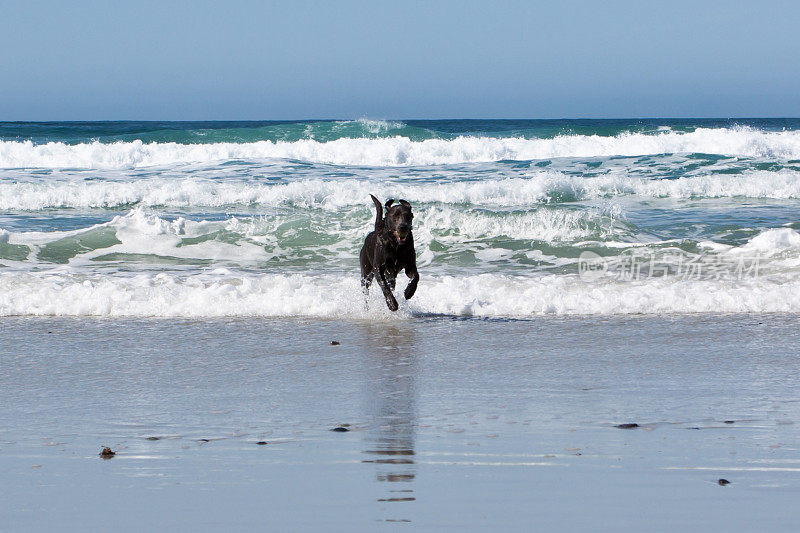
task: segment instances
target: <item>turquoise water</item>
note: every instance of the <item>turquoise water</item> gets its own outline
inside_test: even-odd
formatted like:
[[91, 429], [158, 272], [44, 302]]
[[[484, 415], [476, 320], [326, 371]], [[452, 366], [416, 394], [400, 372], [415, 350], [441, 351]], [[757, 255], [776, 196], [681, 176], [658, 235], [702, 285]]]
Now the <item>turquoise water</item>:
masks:
[[415, 207], [415, 239], [422, 278], [419, 294], [401, 309], [399, 317], [433, 314], [523, 318], [541, 314], [593, 314], [800, 311], [800, 220], [800, 119], [653, 119], [649, 120], [375, 120], [283, 122], [178, 122], [0, 123], [0, 315], [387, 317], [377, 298], [365, 312], [358, 288], [357, 253], [374, 217], [368, 195], [409, 200]]
[[433, 138], [451, 139], [462, 135], [502, 137], [551, 138], [560, 135], [591, 135], [612, 136], [627, 132], [655, 133], [667, 126], [676, 131], [689, 132], [699, 128], [728, 128], [745, 126], [764, 131], [783, 131], [800, 129], [800, 119], [786, 118], [762, 119], [630, 119], [494, 120], [405, 120], [313, 121], [158, 121], [62, 122], [0, 122], [0, 137], [4, 140], [31, 140], [36, 143], [57, 142], [76, 144], [94, 140], [105, 142], [127, 141], [193, 143], [206, 144], [218, 142], [291, 141], [313, 139], [322, 142], [350, 137], [376, 138], [402, 136], [417, 141]]

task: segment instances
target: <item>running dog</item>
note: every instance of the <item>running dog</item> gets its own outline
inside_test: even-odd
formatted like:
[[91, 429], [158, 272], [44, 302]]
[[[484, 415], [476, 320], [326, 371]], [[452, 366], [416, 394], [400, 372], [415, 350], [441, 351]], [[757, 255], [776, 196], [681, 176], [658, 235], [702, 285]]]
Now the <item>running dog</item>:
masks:
[[411, 206], [406, 200], [399, 200], [397, 204], [391, 199], [385, 203], [386, 212], [384, 217], [382, 204], [374, 195], [370, 195], [376, 209], [376, 216], [374, 230], [368, 234], [360, 251], [361, 283], [365, 298], [374, 277], [382, 290], [388, 307], [392, 312], [398, 310], [398, 303], [393, 294], [397, 275], [402, 269], [411, 280], [405, 290], [404, 295], [407, 300], [414, 295], [419, 279], [416, 263], [416, 257], [412, 232], [413, 215]]

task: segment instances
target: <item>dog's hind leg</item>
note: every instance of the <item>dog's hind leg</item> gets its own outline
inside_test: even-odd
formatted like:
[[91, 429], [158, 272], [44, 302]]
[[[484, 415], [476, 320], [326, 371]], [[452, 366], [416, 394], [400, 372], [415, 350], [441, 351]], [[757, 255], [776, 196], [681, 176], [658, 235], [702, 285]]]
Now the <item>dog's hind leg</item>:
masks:
[[367, 251], [367, 244], [369, 240], [369, 235], [360, 252], [361, 282], [362, 291], [365, 298], [365, 307], [367, 304], [367, 299], [371, 283], [374, 276], [374, 270], [370, 263]]
[[361, 284], [362, 292], [364, 297], [364, 301], [365, 309], [368, 309], [369, 305], [368, 304], [369, 289], [372, 282], [374, 276], [374, 272], [370, 272], [361, 277]]
[[361, 278], [361, 284], [362, 290], [365, 296], [368, 296], [370, 287], [374, 276], [374, 272], [370, 272]]

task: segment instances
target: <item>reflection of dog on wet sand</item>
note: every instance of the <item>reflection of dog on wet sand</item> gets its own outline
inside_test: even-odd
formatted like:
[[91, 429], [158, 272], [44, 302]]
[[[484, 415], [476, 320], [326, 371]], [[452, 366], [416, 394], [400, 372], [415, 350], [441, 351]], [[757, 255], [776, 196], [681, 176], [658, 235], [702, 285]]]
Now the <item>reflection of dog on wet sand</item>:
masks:
[[415, 500], [412, 483], [416, 476], [415, 451], [415, 433], [417, 424], [416, 409], [416, 382], [418, 346], [416, 340], [415, 327], [406, 325], [366, 323], [361, 327], [364, 345], [374, 349], [364, 351], [363, 372], [363, 382], [365, 389], [365, 404], [369, 410], [370, 420], [365, 434], [364, 463], [375, 464], [376, 481], [394, 483], [409, 483], [402, 488], [381, 489], [381, 502], [410, 501]]
[[399, 200], [397, 205], [393, 205], [394, 200], [390, 199], [385, 203], [386, 213], [383, 217], [383, 206], [375, 196], [370, 195], [376, 208], [376, 217], [374, 230], [368, 234], [360, 252], [361, 284], [366, 296], [374, 277], [383, 292], [388, 308], [392, 311], [398, 310], [398, 303], [393, 294], [397, 275], [402, 269], [411, 280], [403, 293], [407, 300], [414, 295], [419, 280], [412, 231], [413, 214], [411, 206], [406, 200]]

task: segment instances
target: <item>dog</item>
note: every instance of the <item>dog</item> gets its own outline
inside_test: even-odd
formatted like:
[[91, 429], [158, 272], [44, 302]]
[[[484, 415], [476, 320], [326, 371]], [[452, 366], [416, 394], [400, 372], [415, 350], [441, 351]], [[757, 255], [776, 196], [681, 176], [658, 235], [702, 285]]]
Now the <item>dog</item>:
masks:
[[384, 217], [382, 204], [374, 195], [370, 195], [376, 209], [376, 216], [374, 230], [368, 234], [360, 251], [361, 285], [366, 299], [369, 292], [369, 288], [374, 278], [382, 290], [388, 307], [392, 311], [398, 310], [398, 303], [393, 294], [398, 273], [404, 269], [410, 281], [404, 292], [405, 299], [411, 299], [415, 292], [419, 281], [412, 230], [413, 215], [411, 206], [406, 200], [399, 200], [397, 204], [391, 199], [385, 203], [386, 212]]

